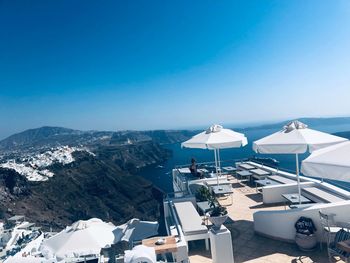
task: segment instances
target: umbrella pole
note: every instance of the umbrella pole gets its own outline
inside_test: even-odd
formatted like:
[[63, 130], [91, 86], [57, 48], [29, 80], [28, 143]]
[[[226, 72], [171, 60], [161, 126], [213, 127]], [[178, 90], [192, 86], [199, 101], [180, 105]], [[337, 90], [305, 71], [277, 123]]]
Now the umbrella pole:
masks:
[[296, 174], [297, 178], [298, 190], [299, 204], [301, 204], [301, 190], [300, 185], [299, 170], [299, 165], [298, 154], [296, 154]]
[[217, 162], [217, 156], [216, 149], [214, 149], [214, 153], [215, 163], [216, 172], [217, 180], [217, 185], [219, 185], [218, 171]]
[[218, 160], [218, 170], [220, 177], [221, 175], [221, 166], [220, 153], [220, 149], [217, 150]]

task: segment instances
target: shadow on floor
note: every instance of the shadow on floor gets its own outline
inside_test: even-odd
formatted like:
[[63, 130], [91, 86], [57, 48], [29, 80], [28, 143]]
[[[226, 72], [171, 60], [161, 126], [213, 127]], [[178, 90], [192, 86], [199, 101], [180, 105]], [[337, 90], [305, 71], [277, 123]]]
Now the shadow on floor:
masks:
[[258, 193], [254, 193], [252, 194], [248, 194], [245, 196], [251, 199], [257, 203], [259, 203], [263, 202], [262, 194]]
[[[189, 241], [189, 256], [191, 257], [195, 257], [199, 259], [204, 259], [203, 262], [211, 262], [211, 254], [210, 250], [206, 250], [205, 248], [205, 244], [204, 240], [197, 240], [195, 241]], [[202, 262], [202, 260], [199, 261]]]
[[233, 224], [226, 226], [230, 231], [231, 230], [235, 263], [245, 262], [252, 260], [252, 262], [278, 262], [282, 263], [287, 262], [293, 262], [297, 263], [306, 262], [311, 263], [309, 262], [325, 263], [329, 261], [325, 249], [321, 251], [319, 249], [311, 252], [306, 252], [299, 250], [295, 244], [275, 240], [255, 234], [254, 230], [253, 221], [238, 220]]
[[245, 187], [241, 185], [243, 184], [237, 183], [232, 183], [232, 188], [240, 188]]
[[[278, 207], [284, 205], [282, 204], [266, 204], [262, 203], [260, 204], [255, 205], [248, 207], [251, 209], [255, 209], [266, 208], [278, 206]], [[281, 210], [283, 209], [282, 207]]]

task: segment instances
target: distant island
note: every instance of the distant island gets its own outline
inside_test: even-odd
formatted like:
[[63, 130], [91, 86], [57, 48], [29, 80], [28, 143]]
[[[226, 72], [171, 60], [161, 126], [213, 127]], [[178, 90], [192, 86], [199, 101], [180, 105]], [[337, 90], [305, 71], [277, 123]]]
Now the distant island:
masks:
[[[350, 124], [350, 117], [330, 117], [326, 118], [298, 118], [298, 120], [306, 124], [312, 128], [313, 127], [317, 130], [317, 126], [324, 125], [339, 125]], [[235, 130], [240, 131], [248, 130], [267, 129], [280, 129], [290, 121], [293, 121], [291, 120], [286, 120], [286, 121], [270, 123], [256, 126], [251, 126], [242, 128], [242, 127], [235, 128]]]

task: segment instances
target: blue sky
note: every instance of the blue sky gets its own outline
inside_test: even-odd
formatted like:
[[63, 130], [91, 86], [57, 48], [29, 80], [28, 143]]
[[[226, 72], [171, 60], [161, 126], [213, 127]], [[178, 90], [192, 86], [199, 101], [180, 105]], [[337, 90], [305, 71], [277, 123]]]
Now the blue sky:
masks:
[[0, 138], [28, 128], [50, 125], [82, 129], [94, 129], [107, 130], [177, 128], [207, 126], [213, 123], [233, 124], [280, 120], [299, 117], [320, 116], [350, 116], [350, 1], [297, 0], [289, 1], [152, 1], [148, 0], [132, 1], [88, 1], [84, 0], [36, 1], [1, 0], [0, 5], [0, 120]]

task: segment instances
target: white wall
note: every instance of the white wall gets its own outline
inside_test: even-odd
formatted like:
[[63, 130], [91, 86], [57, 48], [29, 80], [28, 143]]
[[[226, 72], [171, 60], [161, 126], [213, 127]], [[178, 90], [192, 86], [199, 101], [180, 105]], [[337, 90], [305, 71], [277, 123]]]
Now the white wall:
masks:
[[258, 233], [274, 238], [294, 242], [296, 231], [294, 225], [297, 220], [302, 216], [304, 216], [312, 219], [317, 229], [316, 233], [319, 241], [321, 240], [322, 232], [322, 228], [320, 224], [319, 213], [320, 208], [325, 214], [334, 214], [334, 221], [339, 222], [350, 222], [350, 201], [344, 201], [342, 202], [327, 204], [317, 204], [311, 207], [304, 208], [274, 211], [259, 211], [254, 214], [254, 230]]
[[[273, 185], [262, 187], [263, 203], [265, 204], [269, 204], [278, 203], [286, 201], [282, 196], [282, 194], [287, 194], [298, 193], [298, 190], [297, 183], [293, 183], [289, 184]], [[315, 182], [301, 182], [300, 184], [301, 188], [307, 187], [314, 186]]]

